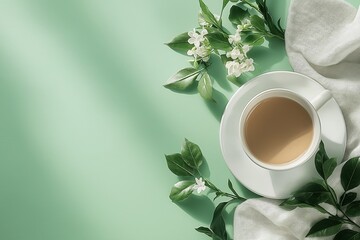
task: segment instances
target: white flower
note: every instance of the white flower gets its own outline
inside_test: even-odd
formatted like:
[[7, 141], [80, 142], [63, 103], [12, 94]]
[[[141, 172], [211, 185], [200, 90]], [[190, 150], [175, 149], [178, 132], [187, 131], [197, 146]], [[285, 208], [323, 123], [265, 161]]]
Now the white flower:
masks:
[[252, 48], [248, 45], [244, 45], [242, 48], [244, 54], [245, 54]]
[[238, 48], [234, 48], [233, 50], [232, 48], [232, 51], [226, 53], [226, 55], [229, 59], [230, 57], [234, 60], [238, 59], [240, 60], [244, 59], [244, 56]]
[[200, 193], [206, 189], [205, 181], [203, 181], [203, 180], [200, 176], [199, 180], [198, 178], [195, 178], [196, 183], [197, 184], [193, 186], [193, 189], [197, 191], [197, 193]]
[[200, 33], [200, 34], [203, 38], [207, 33], [208, 35], [208, 31], [206, 29], [202, 29]]
[[246, 20], [242, 21], [243, 27], [245, 27], [245, 28], [251, 25], [251, 21], [248, 19], [244, 19]]
[[194, 44], [196, 46], [194, 47], [199, 47], [202, 41], [203, 41], [203, 37], [200, 35], [194, 30], [193, 31], [189, 31], [188, 34], [190, 38], [189, 37], [188, 41], [190, 44]]
[[204, 57], [208, 55], [208, 51], [206, 47], [205, 46], [201, 46], [196, 49], [196, 54], [201, 57]]
[[207, 62], [209, 60], [210, 56], [210, 50], [205, 46], [203, 45], [198, 47], [193, 47], [193, 48], [187, 51], [187, 55], [194, 56], [194, 58], [201, 57], [203, 61]]
[[189, 56], [193, 55], [195, 58], [197, 54], [196, 53], [196, 47], [193, 47], [193, 48], [187, 51], [187, 55], [191, 55]]
[[242, 74], [243, 70], [241, 64], [237, 61], [228, 61], [227, 63], [226, 61], [225, 67], [226, 67], [228, 71], [228, 75], [231, 76], [239, 77]]
[[229, 35], [229, 36], [228, 40], [230, 44], [234, 44], [232, 43], [236, 44], [240, 42], [241, 41], [241, 37], [239, 32], [237, 32], [233, 35]]
[[242, 21], [242, 24], [241, 25], [237, 25], [237, 29], [236, 31], [240, 33], [242, 31], [250, 27], [251, 27], [251, 23], [249, 19], [245, 19], [247, 20]]
[[206, 62], [208, 61], [210, 57], [210, 55], [209, 57], [210, 53], [209, 49], [205, 46], [204, 45], [200, 46], [200, 47], [196, 49], [196, 55], [202, 58], [202, 60]]
[[253, 59], [251, 58], [247, 59], [246, 59], [243, 64], [243, 68], [246, 72], [249, 71], [254, 71], [255, 69], [254, 65], [253, 64]]
[[237, 29], [236, 32], [240, 33], [244, 28], [244, 26], [242, 25], [237, 25]]
[[198, 33], [197, 33], [195, 29], [193, 30], [188, 32], [189, 37], [188, 41], [190, 44], [194, 44], [195, 47], [199, 47], [201, 43], [205, 40], [204, 36], [208, 33], [206, 29], [202, 29], [199, 35]]

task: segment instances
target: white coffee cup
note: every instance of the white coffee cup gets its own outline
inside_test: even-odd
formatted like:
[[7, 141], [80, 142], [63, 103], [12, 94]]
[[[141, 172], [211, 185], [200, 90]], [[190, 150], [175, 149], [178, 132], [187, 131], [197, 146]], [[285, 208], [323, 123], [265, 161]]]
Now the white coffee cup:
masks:
[[[317, 112], [324, 104], [332, 98], [330, 91], [325, 90], [313, 99], [310, 101], [304, 97], [292, 91], [286, 89], [278, 88], [266, 90], [258, 94], [249, 101], [245, 107], [241, 115], [240, 120], [240, 135], [243, 145], [243, 150], [252, 161], [259, 166], [271, 170], [287, 170], [295, 168], [303, 164], [312, 158], [316, 153], [318, 149], [321, 139], [321, 128], [319, 116]], [[262, 101], [274, 97], [279, 97], [291, 99], [301, 105], [308, 113], [312, 121], [313, 131], [313, 136], [310, 145], [301, 155], [294, 159], [288, 162], [279, 164], [272, 164], [264, 162], [258, 159], [250, 150], [246, 142], [245, 133], [245, 123], [250, 112]]]

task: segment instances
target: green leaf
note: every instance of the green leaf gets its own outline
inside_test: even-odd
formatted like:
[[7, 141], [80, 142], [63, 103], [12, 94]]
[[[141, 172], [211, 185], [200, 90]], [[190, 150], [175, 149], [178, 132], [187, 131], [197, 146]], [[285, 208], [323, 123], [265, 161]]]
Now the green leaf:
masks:
[[223, 9], [224, 9], [229, 2], [229, 0], [223, 0], [222, 10]]
[[324, 143], [322, 142], [324, 141], [321, 141], [319, 147], [319, 151], [321, 151], [324, 156], [324, 157], [326, 160], [329, 159], [329, 158], [326, 152]]
[[311, 205], [303, 202], [296, 198], [297, 197], [292, 196], [281, 203], [280, 206], [288, 210], [292, 210], [298, 207], [301, 208], [314, 208], [318, 210], [318, 211], [322, 213], [326, 213], [326, 210], [320, 206], [318, 205]]
[[241, 76], [240, 77], [236, 77], [233, 75], [229, 75], [225, 77], [227, 78], [226, 79], [233, 83], [237, 83]]
[[193, 191], [193, 187], [195, 183], [195, 181], [193, 180], [184, 180], [186, 181], [182, 181], [178, 182], [172, 187], [171, 192], [169, 196], [171, 200], [175, 202], [180, 201], [181, 201], [187, 198], [191, 195]]
[[356, 201], [351, 203], [347, 206], [347, 208], [345, 212], [347, 215], [351, 217], [360, 216], [360, 201]]
[[325, 219], [321, 220], [313, 225], [310, 230], [306, 236], [307, 237], [317, 237], [328, 236], [336, 234], [340, 229], [342, 224], [340, 221], [333, 219], [327, 218], [329, 219]]
[[185, 32], [175, 37], [171, 42], [165, 44], [173, 50], [179, 53], [186, 55], [188, 50], [192, 49], [193, 45], [189, 43], [188, 42], [189, 36], [187, 32]]
[[323, 185], [315, 182], [311, 182], [302, 187], [301, 189], [294, 194], [294, 197], [298, 199], [299, 201], [312, 205], [316, 205], [327, 201], [332, 198], [330, 194], [327, 190]]
[[333, 205], [335, 207], [339, 206], [338, 205], [337, 200], [334, 199], [337, 199], [337, 195], [334, 189], [329, 185], [327, 185], [328, 190], [330, 194], [331, 195], [334, 197], [329, 197], [329, 198], [326, 202]]
[[175, 75], [168, 79], [167, 83], [163, 86], [165, 87], [172, 90], [184, 90], [188, 88], [192, 84], [199, 74], [200, 72], [201, 71], [194, 68], [184, 68], [177, 72]]
[[233, 5], [230, 9], [229, 20], [232, 24], [236, 25], [240, 25], [242, 24], [242, 20], [249, 17], [250, 15], [247, 9], [245, 10], [239, 6]]
[[264, 19], [260, 18], [258, 15], [255, 15], [251, 16], [250, 20], [253, 27], [255, 28], [260, 32], [264, 32], [266, 31], [265, 26]]
[[203, 233], [210, 237], [213, 237], [213, 233], [212, 230], [206, 227], [198, 227], [200, 228], [195, 228], [195, 230], [201, 233]]
[[323, 171], [325, 179], [325, 180], [329, 178], [327, 177], [330, 177], [337, 165], [337, 163], [336, 158], [330, 158], [330, 159], [324, 162], [323, 167]]
[[285, 32], [281, 25], [281, 18], [279, 18], [277, 22], [277, 27], [279, 31], [280, 31], [283, 35]]
[[255, 46], [262, 45], [264, 41], [264, 36], [261, 34], [251, 34], [246, 37], [245, 36], [244, 43], [245, 43], [249, 45]]
[[213, 30], [209, 30], [209, 32], [206, 36], [209, 42], [213, 49], [220, 50], [226, 51], [231, 50], [232, 46], [231, 45], [228, 41], [228, 36], [227, 36], [218, 30], [212, 29]]
[[212, 240], [228, 240], [226, 239], [228, 238], [224, 239], [214, 234]]
[[203, 161], [203, 156], [199, 146], [197, 144], [193, 143], [187, 139], [185, 137], [185, 140], [182, 146], [181, 153], [181, 155], [186, 164], [195, 169], [199, 169]]
[[233, 192], [233, 194], [239, 198], [241, 198], [238, 194], [233, 187], [233, 186], [232, 182], [228, 179], [228, 185], [229, 189]]
[[337, 162], [335, 158], [329, 158], [326, 153], [323, 142], [321, 142], [319, 148], [319, 149], [315, 157], [315, 166], [317, 171], [321, 177], [325, 180], [329, 179], [328, 178], [333, 172], [337, 165]]
[[334, 240], [360, 240], [360, 232], [357, 232], [349, 229], [345, 229], [336, 234], [336, 237], [335, 235]]
[[227, 4], [228, 4], [229, 0], [223, 0], [223, 2], [220, 16], [222, 16], [223, 11]]
[[278, 25], [277, 25], [274, 23], [272, 18], [266, 5], [266, 0], [256, 0], [256, 2], [262, 15], [263, 15], [265, 22], [265, 23], [268, 27], [271, 33], [281, 39], [284, 39], [284, 31], [281, 27], [280, 24], [280, 20], [278, 21]]
[[189, 61], [192, 66], [196, 69], [198, 69], [199, 65], [199, 61], [198, 63], [199, 60], [198, 60], [193, 59]]
[[[321, 148], [321, 147], [319, 147], [319, 149], [315, 156], [315, 165], [316, 169], [320, 176], [324, 179], [323, 166], [323, 162], [327, 160], [324, 159], [324, 153]], [[321, 146], [321, 144], [323, 144], [321, 141], [320, 145]]]
[[193, 176], [194, 174], [194, 169], [192, 168], [188, 165], [186, 163], [182, 157], [182, 155], [178, 153], [170, 155], [165, 155], [168, 167], [170, 171], [171, 171], [178, 176]]
[[221, 27], [220, 23], [216, 20], [215, 16], [213, 15], [207, 6], [203, 1], [204, 0], [199, 0], [200, 7], [203, 14], [203, 16], [206, 22], [210, 23], [214, 25], [219, 28], [221, 28]]
[[329, 158], [326, 152], [325, 147], [323, 141], [321, 141], [319, 145], [319, 148], [318, 153], [321, 153], [324, 159], [324, 161], [328, 160]]
[[340, 178], [341, 176], [341, 183], [346, 193], [349, 190], [354, 188], [360, 185], [360, 162], [359, 157], [355, 157], [350, 159], [346, 162], [342, 168]]
[[212, 221], [210, 225], [210, 229], [214, 232], [213, 233], [222, 239], [226, 240], [227, 239], [227, 235], [225, 223], [222, 213], [223, 210], [226, 206], [228, 202], [221, 202], [223, 203], [219, 203], [214, 212]]
[[296, 198], [297, 197], [292, 196], [282, 202], [280, 205], [282, 207], [286, 209], [291, 210], [295, 209], [297, 207], [303, 208], [310, 207], [312, 208], [313, 206], [303, 202]]
[[200, 79], [197, 87], [198, 91], [202, 97], [206, 100], [214, 100], [212, 96], [213, 91], [212, 84], [210, 77], [207, 72], [204, 72], [204, 73]]
[[228, 60], [228, 59], [225, 54], [221, 54], [223, 55], [220, 55], [221, 60], [224, 65], [225, 65]]
[[350, 203], [356, 199], [357, 195], [357, 193], [353, 192], [344, 192], [340, 198], [341, 207], [342, 206], [344, 206]]

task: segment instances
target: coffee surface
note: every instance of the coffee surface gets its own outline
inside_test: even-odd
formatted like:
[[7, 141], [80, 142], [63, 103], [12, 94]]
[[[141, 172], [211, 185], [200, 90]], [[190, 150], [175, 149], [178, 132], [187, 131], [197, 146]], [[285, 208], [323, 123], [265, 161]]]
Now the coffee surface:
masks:
[[313, 129], [312, 120], [308, 112], [300, 104], [293, 100], [282, 97], [273, 97], [262, 101], [255, 106], [249, 114], [245, 122], [245, 138], [248, 148], [256, 158], [263, 162], [273, 164], [279, 164], [289, 162], [295, 159], [304, 153], [309, 147], [312, 141], [313, 135]]

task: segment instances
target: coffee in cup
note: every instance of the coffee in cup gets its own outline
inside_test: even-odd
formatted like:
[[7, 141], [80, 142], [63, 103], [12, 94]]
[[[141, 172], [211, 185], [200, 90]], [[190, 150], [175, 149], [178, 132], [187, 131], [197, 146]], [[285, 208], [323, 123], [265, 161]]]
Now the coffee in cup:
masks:
[[321, 106], [331, 98], [331, 94], [327, 91], [325, 91], [310, 102], [305, 98], [296, 93], [286, 89], [272, 89], [262, 92], [249, 101], [242, 113], [240, 121], [240, 133], [243, 144], [243, 149], [252, 161], [262, 167], [273, 170], [284, 170], [292, 168], [305, 162], [313, 156], [317, 151], [321, 135], [320, 130], [320, 122], [317, 111]]

